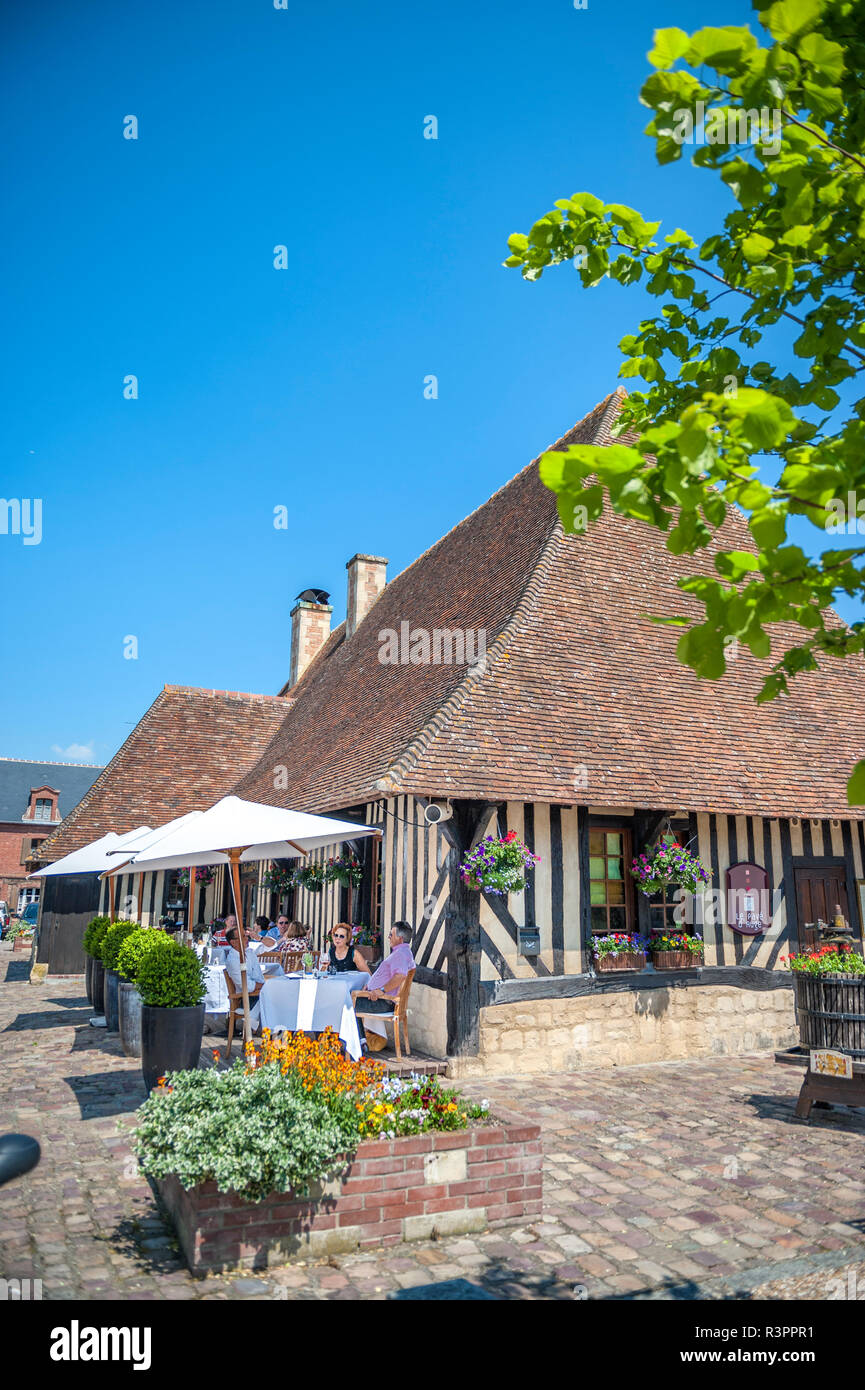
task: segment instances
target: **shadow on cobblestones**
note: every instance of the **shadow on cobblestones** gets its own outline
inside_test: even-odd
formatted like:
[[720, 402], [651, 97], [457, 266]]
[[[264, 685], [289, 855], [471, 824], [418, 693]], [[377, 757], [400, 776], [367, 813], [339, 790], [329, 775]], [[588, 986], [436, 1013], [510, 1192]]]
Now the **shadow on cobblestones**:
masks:
[[28, 981], [30, 972], [30, 963], [29, 958], [27, 960], [11, 961], [7, 964], [5, 979], [5, 983], [25, 983]]
[[824, 1109], [813, 1108], [809, 1121], [795, 1116], [795, 1107], [798, 1096], [798, 1087], [788, 1097], [768, 1094], [753, 1094], [746, 1098], [746, 1103], [759, 1119], [818, 1130], [825, 1128], [865, 1134], [865, 1111], [860, 1107], [849, 1107], [835, 1106]]
[[584, 1286], [565, 1283], [554, 1274], [546, 1275], [520, 1271], [499, 1261], [493, 1261], [486, 1267], [476, 1283], [464, 1278], [454, 1278], [418, 1285], [388, 1293], [387, 1298], [392, 1301], [415, 1300], [444, 1301], [503, 1301], [537, 1299], [560, 1301], [575, 1301], [575, 1289], [582, 1290]]
[[[140, 1076], [125, 1075], [114, 1072], [95, 1072], [84, 1075], [63, 1077], [64, 1082], [72, 1089], [79, 1104], [82, 1120], [135, 1112], [146, 1098], [143, 1080]], [[118, 1086], [118, 1079], [125, 1084]]]
[[75, 1026], [87, 1020], [90, 1016], [88, 1009], [76, 1008], [71, 1010], [27, 1013], [20, 1014], [5, 1027], [4, 1032], [36, 1031], [45, 1029]]

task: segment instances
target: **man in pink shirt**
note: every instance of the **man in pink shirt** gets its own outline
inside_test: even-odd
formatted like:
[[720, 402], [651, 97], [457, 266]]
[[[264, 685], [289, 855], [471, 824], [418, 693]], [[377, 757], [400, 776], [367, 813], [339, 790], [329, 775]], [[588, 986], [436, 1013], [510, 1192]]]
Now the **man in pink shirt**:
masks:
[[361, 1013], [393, 1014], [395, 1002], [406, 976], [416, 965], [410, 946], [414, 929], [406, 922], [398, 922], [390, 929], [389, 940], [391, 950], [369, 980], [365, 989], [354, 992], [352, 998], [357, 1008], [357, 1001], [361, 1000]]

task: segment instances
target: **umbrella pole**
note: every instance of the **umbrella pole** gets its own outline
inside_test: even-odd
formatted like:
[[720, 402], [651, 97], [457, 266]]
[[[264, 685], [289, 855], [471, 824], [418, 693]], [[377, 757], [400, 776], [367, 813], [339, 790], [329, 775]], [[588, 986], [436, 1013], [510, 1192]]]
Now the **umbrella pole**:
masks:
[[195, 867], [191, 867], [189, 871], [190, 876], [189, 885], [188, 915], [187, 930], [190, 934], [193, 932], [196, 885], [196, 871]]
[[143, 896], [144, 874], [143, 872], [139, 874], [138, 907], [138, 917], [139, 923], [143, 925], [143, 914], [144, 910], [143, 903]]
[[113, 925], [116, 919], [115, 900], [115, 880], [113, 876], [110, 876], [108, 881], [109, 883], [109, 915], [110, 921]]
[[239, 929], [240, 963], [244, 1019], [243, 1035], [244, 1039], [244, 1049], [247, 1042], [251, 1041], [251, 1031], [246, 956], [246, 941], [243, 920], [239, 873], [239, 861], [242, 850], [238, 848], [227, 851], [230, 861], [230, 872], [235, 911]]

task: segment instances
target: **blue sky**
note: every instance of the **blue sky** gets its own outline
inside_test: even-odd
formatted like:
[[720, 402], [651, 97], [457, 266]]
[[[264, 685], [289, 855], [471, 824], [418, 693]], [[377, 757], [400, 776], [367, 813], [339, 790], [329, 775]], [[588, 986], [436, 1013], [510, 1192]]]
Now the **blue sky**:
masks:
[[[706, 235], [728, 205], [716, 179], [687, 165], [658, 169], [637, 98], [654, 27], [747, 22], [751, 12], [740, 0], [660, 0], [648, 10], [634, 0], [518, 3], [320, 3], [202, 0], [136, 6], [49, 2], [4, 16], [2, 184], [9, 191], [3, 229], [3, 493], [43, 499], [43, 541], [36, 547], [0, 536], [5, 678], [0, 685], [0, 753], [12, 757], [109, 759], [165, 682], [275, 692], [288, 675], [291, 603], [301, 588], [318, 585], [333, 593], [334, 625], [344, 614], [346, 560], [359, 549], [389, 556], [393, 576], [586, 412], [616, 384], [619, 338], [637, 324], [647, 300], [611, 284], [587, 293], [567, 266], [532, 287], [501, 267], [509, 232], [525, 229], [559, 197], [582, 188]], [[295, 524], [275, 531], [273, 508], [285, 504]], [[273, 269], [273, 247], [289, 246], [289, 269]], [[438, 117], [438, 140], [423, 139], [424, 116]], [[438, 376], [439, 399], [423, 399], [426, 375]], [[138, 400], [123, 399], [124, 377], [138, 377]], [[125, 116], [138, 117], [138, 140], [123, 139]], [[138, 638], [138, 660], [123, 659], [125, 637]]]

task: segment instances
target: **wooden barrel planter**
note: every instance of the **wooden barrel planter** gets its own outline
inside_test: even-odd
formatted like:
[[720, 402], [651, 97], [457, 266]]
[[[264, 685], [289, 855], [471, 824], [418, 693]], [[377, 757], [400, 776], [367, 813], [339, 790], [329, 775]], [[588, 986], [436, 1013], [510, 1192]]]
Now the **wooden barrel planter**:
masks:
[[641, 952], [622, 952], [598, 957], [595, 961], [595, 967], [598, 972], [613, 972], [631, 970], [644, 970], [646, 963], [646, 954]]
[[657, 951], [653, 953], [652, 958], [653, 964], [657, 970], [671, 970], [695, 968], [703, 965], [703, 953], [686, 950], [678, 950], [676, 951]]
[[842, 1052], [859, 1061], [865, 1060], [865, 976], [813, 975], [795, 973], [793, 979], [801, 1044], [807, 1048], [830, 1049]]

